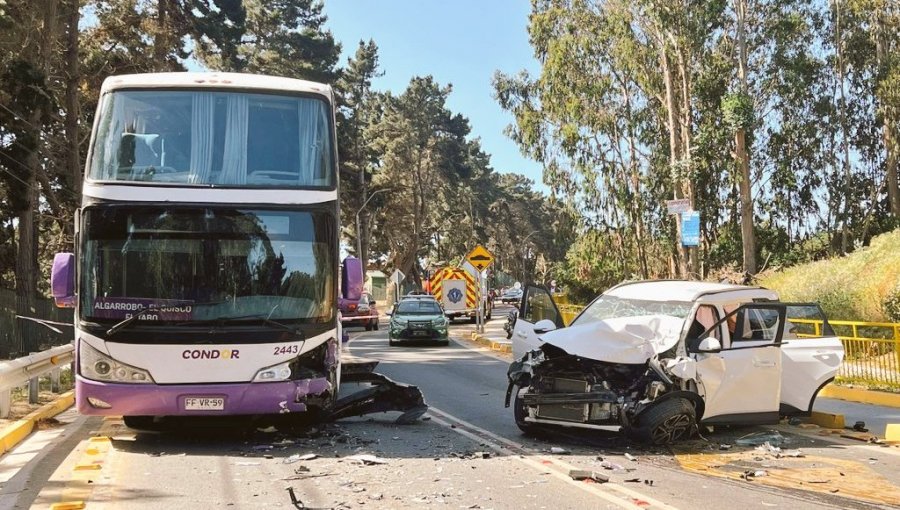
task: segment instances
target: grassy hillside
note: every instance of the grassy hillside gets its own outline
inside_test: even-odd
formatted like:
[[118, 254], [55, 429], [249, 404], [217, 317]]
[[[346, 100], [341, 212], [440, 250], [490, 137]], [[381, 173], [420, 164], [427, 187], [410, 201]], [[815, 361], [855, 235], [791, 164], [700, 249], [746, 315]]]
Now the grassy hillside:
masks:
[[870, 246], [859, 250], [845, 257], [840, 257], [792, 267], [776, 272], [760, 275], [760, 284], [778, 292], [783, 301], [815, 301], [821, 303], [828, 317], [832, 319], [900, 322], [900, 229], [874, 238]]

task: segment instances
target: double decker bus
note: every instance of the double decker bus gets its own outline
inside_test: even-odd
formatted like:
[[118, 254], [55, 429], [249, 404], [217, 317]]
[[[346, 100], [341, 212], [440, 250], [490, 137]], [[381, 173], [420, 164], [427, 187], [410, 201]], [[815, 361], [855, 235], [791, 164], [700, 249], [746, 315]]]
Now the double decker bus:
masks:
[[103, 84], [86, 165], [81, 208], [76, 212], [76, 253], [56, 254], [51, 288], [59, 306], [75, 306], [76, 406], [83, 415], [123, 415], [126, 425], [142, 428], [163, 416], [276, 414], [335, 409], [341, 377], [341, 330], [337, 304], [339, 280], [339, 193], [333, 93], [328, 85], [287, 78], [227, 73], [163, 73], [109, 77]]

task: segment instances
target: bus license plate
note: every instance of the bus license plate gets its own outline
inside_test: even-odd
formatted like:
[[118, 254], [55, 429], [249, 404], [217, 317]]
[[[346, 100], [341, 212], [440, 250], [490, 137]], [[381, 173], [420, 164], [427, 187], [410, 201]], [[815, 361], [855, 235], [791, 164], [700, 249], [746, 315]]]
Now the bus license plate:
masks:
[[184, 407], [186, 411], [197, 410], [224, 410], [224, 405], [225, 399], [222, 397], [186, 397], [184, 401]]

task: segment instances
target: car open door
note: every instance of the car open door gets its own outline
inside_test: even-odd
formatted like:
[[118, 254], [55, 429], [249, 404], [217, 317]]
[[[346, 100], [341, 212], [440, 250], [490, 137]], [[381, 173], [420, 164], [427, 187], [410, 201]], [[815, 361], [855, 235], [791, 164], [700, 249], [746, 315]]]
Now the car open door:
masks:
[[836, 335], [819, 305], [812, 303], [783, 303], [786, 307], [787, 324], [782, 347], [782, 369], [781, 414], [807, 414], [811, 412], [814, 400], [820, 389], [834, 378], [844, 357], [844, 350], [842, 342]]
[[540, 347], [541, 341], [539, 337], [539, 333], [535, 331], [535, 325], [542, 320], [550, 320], [554, 325], [554, 329], [563, 328], [565, 324], [559, 311], [548, 289], [537, 286], [526, 286], [520, 302], [519, 313], [514, 326], [514, 332], [512, 338], [512, 350], [514, 359], [519, 359], [527, 353]]
[[726, 325], [720, 350], [703, 352], [692, 348], [696, 361], [699, 389], [705, 401], [705, 411], [703, 417], [704, 423], [776, 423], [779, 418], [782, 362], [781, 343], [785, 326], [785, 306], [778, 304], [762, 303], [740, 305], [715, 324], [714, 328]]

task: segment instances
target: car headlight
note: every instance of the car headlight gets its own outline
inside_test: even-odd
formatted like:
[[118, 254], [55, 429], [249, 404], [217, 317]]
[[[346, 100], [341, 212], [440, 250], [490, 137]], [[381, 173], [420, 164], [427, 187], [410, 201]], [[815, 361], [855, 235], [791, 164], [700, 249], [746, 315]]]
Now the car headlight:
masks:
[[82, 341], [80, 345], [79, 358], [79, 369], [82, 376], [92, 380], [122, 383], [144, 384], [155, 383], [148, 371], [117, 361]]
[[292, 374], [291, 364], [295, 361], [290, 359], [289, 361], [261, 369], [256, 374], [252, 380], [252, 382], [271, 382], [284, 381], [290, 379]]
[[439, 327], [446, 327], [448, 322], [447, 319], [442, 317], [443, 318], [438, 318], [433, 320], [433, 325]]
[[404, 327], [408, 324], [408, 320], [394, 318], [396, 319], [392, 319], [392, 325], [396, 327]]

